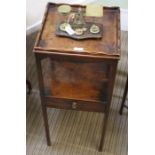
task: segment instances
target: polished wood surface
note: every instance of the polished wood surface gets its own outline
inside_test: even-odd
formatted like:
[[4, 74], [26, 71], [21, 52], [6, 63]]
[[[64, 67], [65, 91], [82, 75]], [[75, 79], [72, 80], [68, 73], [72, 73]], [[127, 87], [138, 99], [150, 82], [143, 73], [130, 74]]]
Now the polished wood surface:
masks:
[[[63, 18], [60, 15], [56, 10], [59, 5], [55, 5], [51, 3], [48, 4], [44, 19], [44, 20], [42, 24], [42, 28], [38, 36], [38, 38], [34, 49], [37, 50], [41, 50], [40, 52], [45, 53], [42, 51], [56, 52], [70, 54], [75, 54], [94, 55], [98, 55], [102, 56], [105, 55], [110, 56], [116, 59], [119, 59], [120, 53], [120, 12], [119, 8], [111, 8], [105, 7], [104, 10], [104, 16], [100, 18], [99, 18], [95, 21], [103, 24], [103, 35], [102, 39], [93, 39], [81, 40], [77, 41], [73, 39], [62, 37], [56, 36], [56, 34], [55, 34], [57, 22]], [[81, 48], [84, 50], [81, 52], [79, 52], [74, 49], [76, 48]], [[72, 10], [77, 10], [77, 6], [72, 5]], [[86, 20], [89, 21], [91, 17], [85, 17]], [[86, 7], [82, 6], [83, 10]]]
[[30, 155], [34, 154], [39, 155], [45, 154], [72, 155], [123, 155], [128, 155], [128, 114], [126, 109], [124, 108], [123, 116], [118, 113], [120, 108], [124, 90], [126, 77], [128, 68], [128, 36], [127, 32], [121, 32], [121, 58], [118, 64], [116, 77], [112, 100], [110, 108], [110, 112], [108, 120], [103, 149], [103, 152], [98, 152], [99, 142], [101, 135], [101, 129], [103, 117], [104, 113], [92, 112], [86, 112], [80, 111], [50, 108], [47, 109], [48, 116], [50, 135], [51, 140], [52, 144], [51, 147], [46, 145], [46, 140], [42, 115], [40, 97], [39, 95], [37, 74], [34, 58], [34, 53], [32, 53], [32, 47], [34, 47], [34, 42], [37, 34], [35, 33], [27, 36], [27, 49], [26, 47], [27, 55], [26, 63], [27, 67], [27, 77], [31, 82], [34, 91], [32, 91], [31, 95], [26, 95], [26, 119], [27, 123], [26, 132], [26, 136], [27, 154]]
[[[46, 95], [51, 95], [51, 96], [67, 98], [76, 99], [90, 100], [105, 101], [107, 100], [106, 95], [107, 89], [108, 75], [108, 71], [109, 65], [108, 65], [104, 63], [90, 63], [78, 62], [78, 63], [67, 61], [51, 61], [51, 71], [49, 76], [48, 74], [49, 79], [50, 77], [51, 79], [50, 83], [47, 83], [46, 86], [51, 86], [51, 87], [47, 89], [52, 91], [48, 94]], [[47, 80], [45, 78], [45, 84]], [[53, 87], [54, 89], [51, 88]]]
[[[54, 3], [49, 3], [45, 14], [42, 27], [38, 35], [34, 49], [36, 60], [38, 74], [40, 93], [41, 100], [47, 140], [48, 145], [51, 145], [49, 129], [46, 109], [47, 107], [54, 108], [77, 110], [88, 111], [101, 112], [105, 112], [102, 128], [103, 132], [102, 133], [99, 150], [101, 151], [103, 147], [105, 134], [111, 101], [113, 90], [117, 66], [118, 61], [120, 57], [120, 17], [120, 12], [119, 8], [104, 8], [104, 15], [102, 19], [100, 19], [103, 24], [104, 33], [102, 39], [95, 39], [80, 41], [62, 37], [55, 36], [55, 29], [56, 23], [58, 16], [56, 11], [58, 5], [52, 4]], [[85, 49], [81, 52], [78, 52], [72, 49], [76, 47]], [[41, 69], [44, 62], [47, 66], [45, 70]], [[75, 6], [72, 7], [76, 9], [80, 6]]]

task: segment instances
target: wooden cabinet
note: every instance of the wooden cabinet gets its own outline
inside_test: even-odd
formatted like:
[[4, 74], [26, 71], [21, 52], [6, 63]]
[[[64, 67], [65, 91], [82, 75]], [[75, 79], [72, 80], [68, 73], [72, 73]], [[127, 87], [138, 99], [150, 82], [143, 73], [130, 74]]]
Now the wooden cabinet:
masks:
[[[118, 60], [120, 59], [120, 11], [118, 7], [112, 8], [104, 7], [104, 16], [98, 19], [103, 25], [103, 37], [99, 39], [74, 40], [70, 38], [56, 36], [55, 31], [58, 16], [57, 7], [61, 4], [48, 3], [47, 7], [42, 24], [42, 27], [37, 37], [34, 49], [38, 74], [40, 93], [42, 105], [43, 115], [48, 146], [51, 144], [48, 124], [46, 108], [54, 108], [67, 109], [87, 111], [98, 112], [103, 112], [104, 114], [103, 130], [101, 137], [99, 150], [102, 150], [103, 142], [104, 140], [107, 122], [112, 95], [116, 72]], [[80, 6], [77, 5], [71, 5], [72, 9], [75, 10]], [[81, 6], [84, 11], [85, 6]]]

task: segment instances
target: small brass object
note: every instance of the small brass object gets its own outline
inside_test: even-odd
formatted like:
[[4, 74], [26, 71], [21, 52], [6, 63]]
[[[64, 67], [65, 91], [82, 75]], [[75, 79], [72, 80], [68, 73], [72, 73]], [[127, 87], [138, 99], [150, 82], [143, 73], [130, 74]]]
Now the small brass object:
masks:
[[72, 104], [72, 109], [76, 109], [77, 108], [77, 104], [78, 103], [74, 102]]
[[58, 12], [61, 13], [69, 13], [71, 10], [71, 6], [69, 5], [60, 5], [58, 8]]
[[79, 28], [75, 29], [75, 34], [78, 35], [82, 35], [84, 31], [83, 30], [82, 28]]
[[100, 32], [100, 29], [97, 25], [93, 24], [90, 28], [90, 32], [95, 34]]
[[67, 31], [65, 29], [67, 25], [68, 27], [68, 23], [65, 22], [61, 24], [60, 25], [59, 27], [61, 31]]

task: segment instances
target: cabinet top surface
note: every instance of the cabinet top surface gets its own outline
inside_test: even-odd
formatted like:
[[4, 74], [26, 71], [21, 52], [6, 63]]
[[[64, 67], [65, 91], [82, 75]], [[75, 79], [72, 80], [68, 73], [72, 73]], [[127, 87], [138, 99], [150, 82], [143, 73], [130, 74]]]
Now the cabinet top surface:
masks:
[[[47, 53], [50, 54], [55, 53], [55, 54], [74, 55], [82, 55], [91, 56], [106, 57], [115, 59], [119, 59], [120, 55], [120, 11], [118, 7], [114, 8], [110, 8], [106, 7], [103, 8], [103, 17], [102, 17], [95, 19], [101, 23], [102, 23], [103, 27], [103, 35], [101, 39], [94, 39], [76, 40], [69, 38], [56, 36], [55, 32], [56, 30], [56, 25], [58, 21], [60, 18], [57, 8], [60, 4], [48, 3], [45, 13], [41, 28], [38, 34], [35, 45], [34, 50], [34, 52], [39, 53], [43, 53], [43, 54]], [[77, 5], [71, 5], [71, 6], [73, 10], [78, 8], [79, 6]], [[81, 6], [84, 10], [86, 6]]]

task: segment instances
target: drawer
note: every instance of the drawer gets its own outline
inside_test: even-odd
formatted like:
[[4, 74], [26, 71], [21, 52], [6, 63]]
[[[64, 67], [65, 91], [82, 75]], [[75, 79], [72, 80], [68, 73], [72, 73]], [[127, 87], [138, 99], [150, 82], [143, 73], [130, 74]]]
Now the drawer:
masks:
[[97, 112], [104, 112], [105, 108], [106, 104], [107, 106], [106, 102], [91, 101], [81, 100], [69, 99], [61, 98], [49, 97], [45, 97], [44, 100], [44, 104], [45, 102], [46, 106], [53, 108], [65, 109], [74, 110], [88, 111]]

